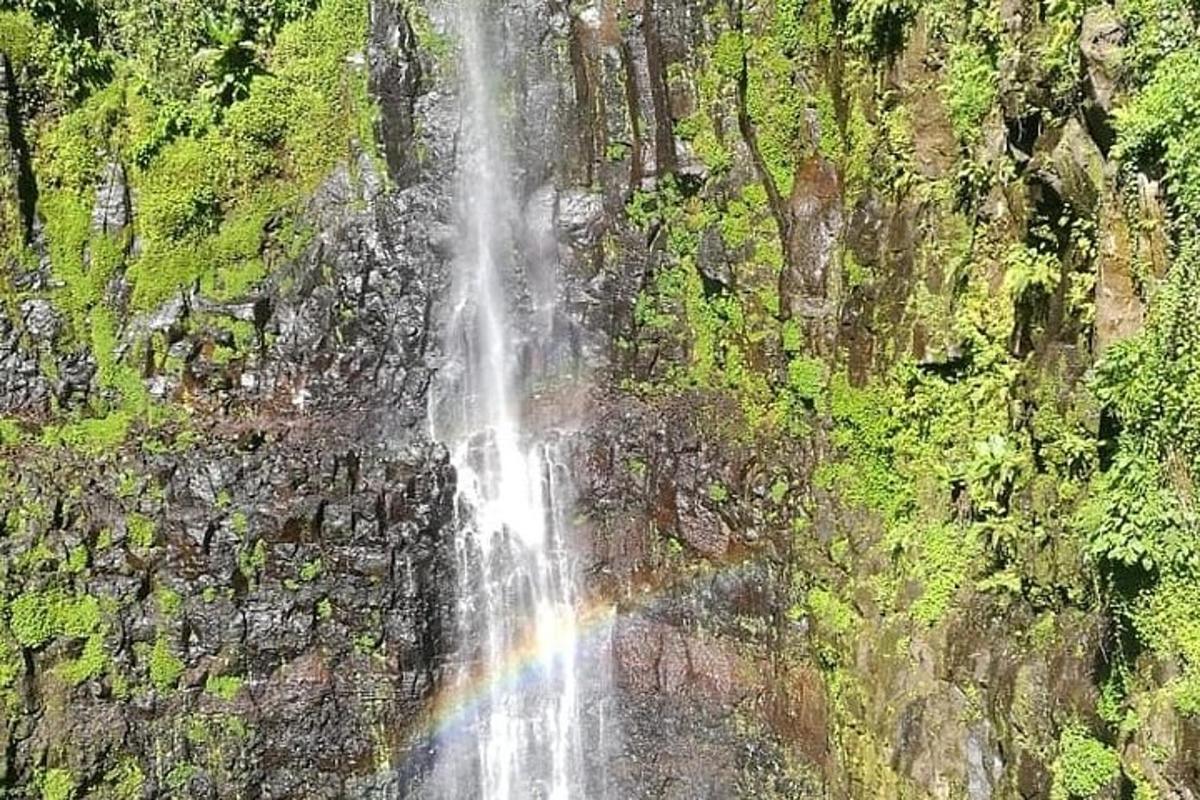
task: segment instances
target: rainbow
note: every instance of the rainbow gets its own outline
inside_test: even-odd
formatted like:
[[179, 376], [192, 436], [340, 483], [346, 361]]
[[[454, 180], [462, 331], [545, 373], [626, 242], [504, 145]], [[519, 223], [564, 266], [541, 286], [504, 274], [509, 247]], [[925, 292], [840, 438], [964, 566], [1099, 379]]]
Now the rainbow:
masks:
[[446, 687], [433, 698], [426, 718], [407, 734], [410, 745], [446, 740], [462, 732], [467, 721], [494, 696], [519, 686], [535, 684], [548, 652], [559, 653], [574, 649], [577, 653], [594, 637], [610, 635], [617, 618], [650, 609], [671, 592], [702, 580], [709, 580], [721, 574], [741, 571], [752, 560], [745, 559], [656, 584], [644, 580], [619, 602], [605, 596], [587, 601], [568, 619], [556, 628], [548, 649], [544, 639], [540, 644], [530, 627], [498, 664], [478, 666]]

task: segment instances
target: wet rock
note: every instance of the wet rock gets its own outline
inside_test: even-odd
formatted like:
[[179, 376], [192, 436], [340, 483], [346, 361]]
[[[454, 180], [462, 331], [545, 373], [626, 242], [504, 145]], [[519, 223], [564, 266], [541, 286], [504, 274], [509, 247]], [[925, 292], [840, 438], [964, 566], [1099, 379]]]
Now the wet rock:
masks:
[[595, 193], [572, 190], [559, 194], [555, 211], [555, 222], [559, 231], [574, 247], [587, 248], [594, 246], [599, 240], [607, 223], [602, 198]]
[[733, 274], [732, 265], [720, 230], [715, 227], [709, 227], [702, 232], [697, 257], [697, 267], [708, 285], [719, 290], [727, 290], [733, 288]]
[[718, 515], [701, 501], [697, 500], [696, 487], [688, 487], [682, 491], [677, 491], [674, 501], [676, 520], [676, 529], [681, 539], [701, 555], [713, 558], [722, 558], [728, 550], [730, 539], [728, 527]]
[[424, 68], [421, 61], [418, 42], [408, 18], [408, 13], [404, 6], [391, 0], [372, 0], [370, 38], [368, 49], [370, 86], [371, 92], [379, 101], [378, 140], [382, 146], [389, 174], [402, 188], [410, 185], [416, 180], [420, 167], [412, 144], [416, 121], [416, 100], [422, 89]]
[[614, 642], [614, 655], [618, 682], [631, 691], [644, 694], [687, 695], [716, 709], [726, 708], [733, 704], [746, 689], [738, 685], [736, 659], [717, 644], [662, 624], [632, 618], [619, 620]]
[[921, 13], [912, 24], [903, 51], [894, 64], [889, 78], [898, 91], [903, 92], [914, 119], [921, 122], [913, 128], [914, 165], [922, 176], [932, 179], [944, 178], [954, 168], [958, 152], [958, 143], [943, 94], [930, 88], [939, 80], [938, 70], [940, 55], [932, 52], [929, 15]]

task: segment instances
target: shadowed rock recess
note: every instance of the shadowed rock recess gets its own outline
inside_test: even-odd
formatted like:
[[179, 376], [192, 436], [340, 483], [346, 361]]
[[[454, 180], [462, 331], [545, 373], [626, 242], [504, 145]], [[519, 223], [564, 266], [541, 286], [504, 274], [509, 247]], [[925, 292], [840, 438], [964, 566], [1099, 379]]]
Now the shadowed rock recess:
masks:
[[[495, 112], [507, 131], [517, 275], [507, 287], [514, 320], [552, 308], [539, 335], [514, 332], [525, 431], [558, 431], [554, 453], [572, 483], [569, 523], [582, 558], [579, 632], [612, 683], [604, 699], [581, 689], [580, 719], [607, 713], [605, 741], [583, 742], [589, 798], [1200, 799], [1200, 110], [1200, 6], [1191, 0], [590, 0], [477, 0], [497, 51]], [[0, 6], [0, 797], [23, 798], [417, 798], [431, 796], [440, 754], [477, 732], [462, 723], [508, 673], [463, 688], [456, 473], [449, 450], [430, 436], [430, 391], [454, 364], [444, 314], [460, 239], [454, 198], [466, 146], [461, 63], [451, 0], [9, 0]], [[533, 265], [557, 265], [549, 283]]]

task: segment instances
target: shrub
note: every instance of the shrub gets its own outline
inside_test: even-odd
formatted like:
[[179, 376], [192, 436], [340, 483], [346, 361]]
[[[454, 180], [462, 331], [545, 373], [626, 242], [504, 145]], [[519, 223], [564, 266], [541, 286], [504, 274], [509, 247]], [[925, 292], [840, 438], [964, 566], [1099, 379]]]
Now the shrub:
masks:
[[1161, 162], [1166, 169], [1167, 191], [1180, 221], [1200, 221], [1200, 98], [1194, 89], [1200, 82], [1200, 47], [1194, 46], [1168, 55], [1154, 68], [1150, 82], [1128, 105], [1117, 110], [1116, 121], [1118, 135], [1115, 156], [1126, 163], [1146, 166]]
[[1072, 723], [1061, 732], [1059, 743], [1059, 754], [1053, 765], [1054, 784], [1052, 794], [1053, 800], [1066, 800], [1070, 798], [1085, 800], [1092, 797], [1115, 779], [1120, 770], [1120, 758], [1113, 748], [1093, 738], [1081, 723]]
[[967, 41], [956, 45], [951, 49], [947, 82], [943, 88], [954, 130], [961, 142], [973, 143], [981, 137], [981, 125], [995, 103], [998, 93], [998, 74], [992, 58], [985, 48], [979, 44]]
[[920, 5], [914, 0], [851, 0], [846, 18], [847, 27], [852, 40], [875, 55], [885, 55], [896, 51], [903, 45], [909, 23], [915, 18]]

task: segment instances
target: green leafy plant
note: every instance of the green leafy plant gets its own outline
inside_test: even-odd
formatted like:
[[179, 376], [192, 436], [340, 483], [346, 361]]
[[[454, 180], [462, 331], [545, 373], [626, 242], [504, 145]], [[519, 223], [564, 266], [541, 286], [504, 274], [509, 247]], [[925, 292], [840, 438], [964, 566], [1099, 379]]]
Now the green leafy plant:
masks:
[[1026, 299], [1035, 294], [1048, 295], [1055, 289], [1061, 273], [1061, 264], [1056, 256], [1051, 253], [1038, 251], [1023, 245], [1016, 245], [1011, 248], [1005, 258], [1004, 288], [1014, 300], [1019, 301]]
[[205, 72], [209, 76], [203, 90], [210, 97], [225, 105], [249, 96], [250, 78], [261, 69], [258, 60], [257, 43], [248, 37], [249, 32], [244, 19], [235, 13], [220, 17], [210, 11], [205, 17], [205, 28], [213, 46], [202, 50], [196, 55], [205, 65]]
[[970, 144], [976, 142], [982, 134], [982, 123], [995, 104], [999, 89], [997, 71], [992, 58], [986, 48], [976, 42], [966, 41], [956, 45], [951, 49], [947, 79], [943, 91], [945, 95], [954, 130], [960, 141]]
[[1007, 503], [1007, 499], [1021, 475], [1025, 465], [1025, 460], [1008, 439], [1001, 434], [994, 434], [984, 441], [976, 443], [974, 456], [967, 470], [968, 479], [973, 489], [972, 496], [983, 510], [1001, 512]]
[[1127, 164], [1145, 166], [1160, 163], [1166, 167], [1167, 191], [1180, 223], [1194, 223], [1200, 219], [1200, 101], [1196, 96], [1195, 87], [1200, 79], [1200, 45], [1169, 53], [1154, 69], [1150, 82], [1129, 104], [1118, 109], [1116, 117], [1118, 135], [1115, 156]]
[[881, 55], [893, 52], [903, 44], [908, 25], [914, 18], [919, 7], [915, 0], [852, 0], [848, 5], [846, 22], [851, 38], [874, 54]]
[[239, 676], [229, 675], [209, 675], [206, 681], [205, 692], [227, 701], [234, 700], [244, 684], [244, 679]]
[[1081, 723], [1076, 722], [1067, 726], [1060, 734], [1058, 755], [1052, 767], [1054, 781], [1051, 796], [1053, 800], [1086, 800], [1093, 797], [1116, 778], [1120, 771], [1120, 758], [1114, 749], [1092, 737]]

